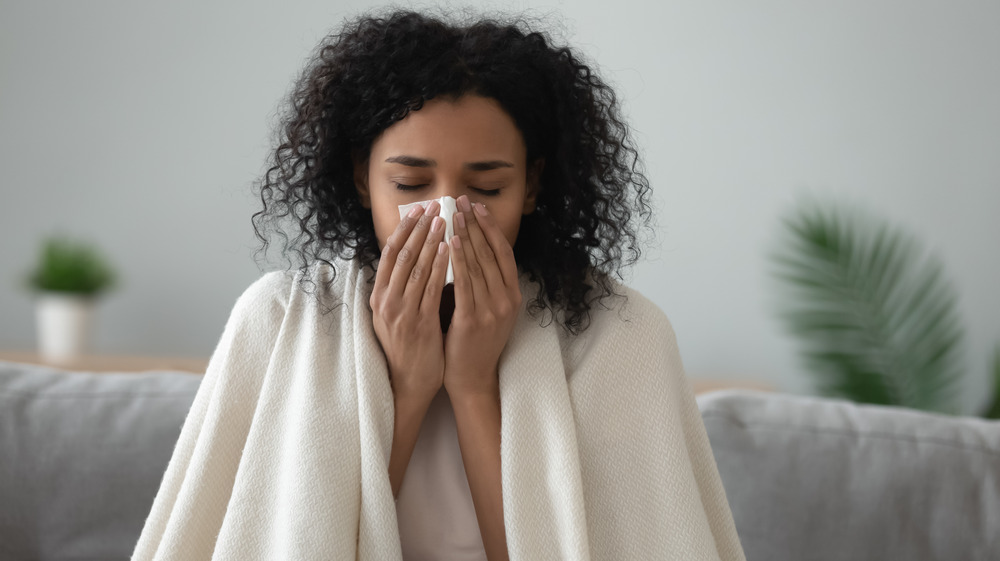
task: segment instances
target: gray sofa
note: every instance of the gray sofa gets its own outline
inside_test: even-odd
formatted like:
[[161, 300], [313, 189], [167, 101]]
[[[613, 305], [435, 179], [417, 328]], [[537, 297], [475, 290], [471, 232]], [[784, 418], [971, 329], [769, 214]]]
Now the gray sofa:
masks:
[[[1000, 423], [968, 418], [953, 418], [894, 408], [862, 406], [835, 400], [727, 389], [698, 396], [698, 401], [748, 561], [815, 560], [1000, 560]], [[164, 372], [104, 374], [70, 373], [39, 366], [0, 362], [0, 560], [128, 560], [201, 378], [191, 374]]]

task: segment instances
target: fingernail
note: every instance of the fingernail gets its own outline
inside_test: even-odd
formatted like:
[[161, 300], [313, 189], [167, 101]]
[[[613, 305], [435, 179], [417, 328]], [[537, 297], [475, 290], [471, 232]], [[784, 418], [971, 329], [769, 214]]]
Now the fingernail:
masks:
[[419, 216], [424, 210], [420, 205], [415, 205], [414, 207], [409, 210], [408, 216], [412, 218], [415, 217]]
[[465, 228], [466, 226], [465, 217], [464, 219], [464, 214], [460, 212], [461, 213], [456, 213], [454, 218], [457, 225], [461, 228]]
[[440, 204], [436, 201], [432, 201], [426, 208], [426, 214], [431, 215], [435, 215], [439, 212], [440, 208]]
[[482, 216], [487, 216], [487, 213], [485, 205], [481, 203], [477, 203], [474, 207], [477, 213], [481, 215]]
[[442, 255], [446, 254], [448, 250], [448, 245], [444, 242], [440, 242], [439, 245], [438, 249], [438, 253]]
[[457, 199], [458, 206], [461, 210], [465, 212], [470, 212], [472, 209], [469, 201], [467, 196], [463, 195]]
[[453, 246], [457, 248], [461, 248], [461, 242], [459, 236], [453, 236], [451, 241]]
[[436, 233], [436, 232], [440, 231], [444, 223], [444, 219], [439, 216], [434, 216], [431, 227], [431, 231]]

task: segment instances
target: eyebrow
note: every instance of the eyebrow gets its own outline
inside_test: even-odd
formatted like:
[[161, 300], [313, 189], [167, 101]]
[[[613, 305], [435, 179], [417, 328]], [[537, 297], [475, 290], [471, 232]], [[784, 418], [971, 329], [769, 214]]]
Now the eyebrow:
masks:
[[[424, 168], [437, 166], [434, 160], [404, 155], [387, 158], [384, 162], [391, 163], [395, 163], [411, 167], [420, 167]], [[487, 171], [504, 167], [514, 167], [513, 163], [502, 160], [489, 160], [491, 161], [472, 162], [464, 164], [465, 168], [471, 171]]]

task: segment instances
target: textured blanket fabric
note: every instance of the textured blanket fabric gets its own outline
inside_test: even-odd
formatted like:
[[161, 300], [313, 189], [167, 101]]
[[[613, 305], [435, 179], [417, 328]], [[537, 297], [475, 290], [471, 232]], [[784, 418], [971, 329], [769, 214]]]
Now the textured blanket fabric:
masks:
[[[315, 297], [300, 290], [296, 272], [267, 272], [238, 298], [186, 419], [132, 560], [197, 560], [352, 559], [380, 561], [401, 559], [398, 525], [387, 471], [393, 435], [393, 402], [385, 359], [373, 330], [366, 273], [353, 262], [337, 262], [334, 289], [345, 303], [324, 316]], [[637, 292], [621, 287], [628, 300], [616, 299], [592, 311], [592, 326], [575, 338], [523, 310], [500, 360], [502, 496], [507, 542], [511, 560], [740, 560], [744, 558], [695, 398], [684, 375], [673, 331], [663, 312]], [[319, 263], [306, 273], [319, 284], [332, 275], [332, 267]], [[522, 279], [525, 304], [538, 288]]]

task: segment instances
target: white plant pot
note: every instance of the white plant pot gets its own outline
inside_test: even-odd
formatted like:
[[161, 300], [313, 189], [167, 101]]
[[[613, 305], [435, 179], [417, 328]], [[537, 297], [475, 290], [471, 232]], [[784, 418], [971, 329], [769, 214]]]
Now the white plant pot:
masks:
[[54, 362], [66, 362], [84, 354], [90, 349], [94, 310], [94, 302], [92, 298], [78, 295], [54, 292], [43, 292], [38, 294], [36, 308], [37, 335], [39, 350], [43, 360]]

